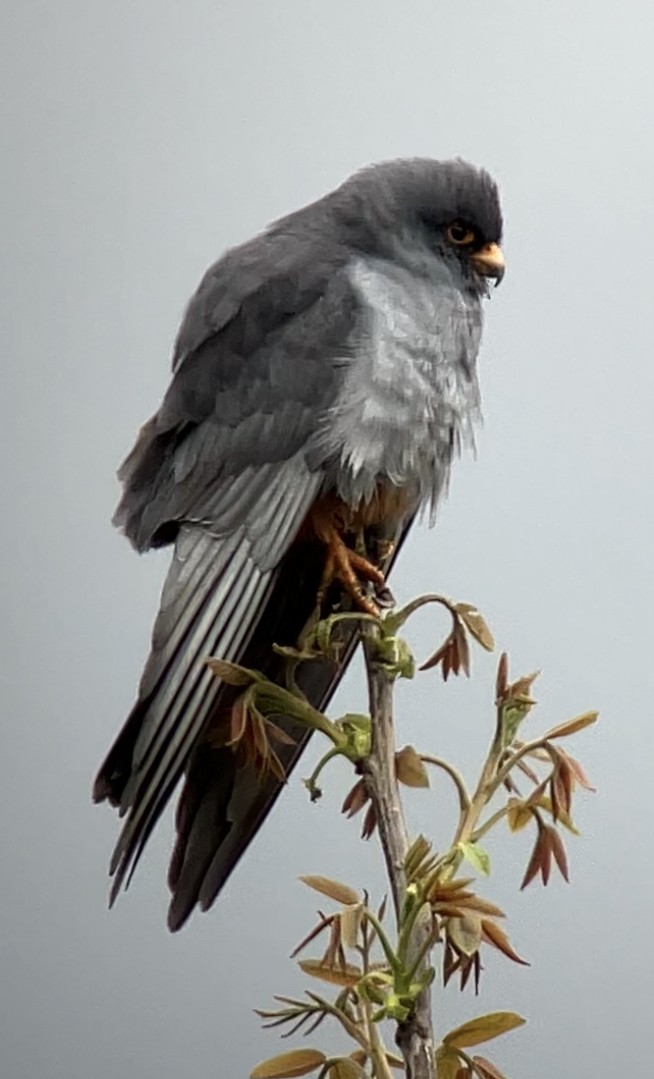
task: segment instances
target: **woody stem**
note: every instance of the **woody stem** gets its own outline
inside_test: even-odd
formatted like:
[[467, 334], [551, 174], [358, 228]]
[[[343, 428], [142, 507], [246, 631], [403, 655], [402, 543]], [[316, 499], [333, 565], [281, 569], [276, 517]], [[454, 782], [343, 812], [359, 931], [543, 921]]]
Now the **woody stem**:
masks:
[[[365, 781], [374, 809], [398, 924], [398, 929], [406, 891], [405, 859], [409, 846], [408, 834], [396, 777], [393, 702], [393, 676], [378, 658], [379, 631], [374, 629], [363, 638], [371, 722], [371, 748], [364, 764]], [[407, 1079], [436, 1079], [430, 991], [427, 987], [420, 995], [410, 1016], [397, 1026], [396, 1042], [404, 1057]], [[426, 928], [415, 933], [414, 947], [418, 953], [423, 945]]]

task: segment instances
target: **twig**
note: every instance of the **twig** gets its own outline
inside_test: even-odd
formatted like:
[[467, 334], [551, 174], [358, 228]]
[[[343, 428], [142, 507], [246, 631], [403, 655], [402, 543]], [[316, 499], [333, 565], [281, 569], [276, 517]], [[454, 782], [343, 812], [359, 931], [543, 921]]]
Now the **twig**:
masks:
[[[372, 1006], [369, 999], [359, 998], [358, 1011], [360, 1019], [360, 1026], [363, 1031], [367, 1050], [369, 1052], [373, 1075], [377, 1079], [393, 1079], [393, 1075], [387, 1058], [386, 1051], [377, 1026], [372, 1017]], [[365, 976], [369, 973], [369, 966], [372, 922], [364, 919], [361, 929], [364, 944], [360, 950], [362, 965]]]
[[[377, 659], [376, 636], [372, 630], [364, 641], [364, 650], [371, 720], [371, 749], [364, 766], [365, 780], [374, 809], [393, 899], [398, 926], [405, 896], [406, 882], [404, 863], [409, 844], [407, 829], [395, 774], [395, 743], [393, 713], [393, 675]], [[414, 1011], [406, 1021], [398, 1024], [396, 1042], [404, 1057], [407, 1079], [435, 1079], [434, 1047], [431, 1013], [431, 995], [428, 988], [419, 995]], [[426, 927], [416, 933], [415, 947], [418, 951], [431, 929]]]
[[456, 768], [447, 761], [442, 758], [426, 753], [422, 753], [419, 758], [425, 763], [430, 764], [439, 768], [448, 774], [452, 780], [456, 788], [459, 801], [459, 806], [461, 813], [466, 812], [470, 805], [471, 800], [463, 779], [461, 775]]

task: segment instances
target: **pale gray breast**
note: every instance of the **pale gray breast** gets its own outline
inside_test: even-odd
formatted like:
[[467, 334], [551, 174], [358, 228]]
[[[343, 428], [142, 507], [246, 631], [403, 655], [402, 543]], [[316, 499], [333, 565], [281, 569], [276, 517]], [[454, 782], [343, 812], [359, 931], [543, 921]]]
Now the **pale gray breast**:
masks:
[[351, 280], [362, 301], [362, 315], [354, 344], [355, 358], [347, 363], [341, 390], [321, 437], [322, 446], [336, 466], [334, 478], [340, 495], [352, 505], [370, 497], [380, 479], [415, 490], [417, 501], [434, 507], [447, 481], [452, 456], [462, 443], [472, 442], [474, 423], [479, 419], [479, 393], [475, 367], [482, 322], [480, 297], [461, 290], [443, 262], [434, 259], [428, 273], [416, 274], [394, 263], [359, 260], [351, 265]]

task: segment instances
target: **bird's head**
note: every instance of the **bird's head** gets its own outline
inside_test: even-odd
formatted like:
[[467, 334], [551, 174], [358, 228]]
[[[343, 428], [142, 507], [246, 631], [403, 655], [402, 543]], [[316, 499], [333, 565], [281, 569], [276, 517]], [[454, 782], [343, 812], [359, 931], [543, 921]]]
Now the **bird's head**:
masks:
[[504, 273], [504, 260], [501, 247], [502, 231], [502, 216], [497, 186], [487, 172], [459, 159], [441, 162], [424, 157], [389, 161], [367, 167], [348, 179], [338, 191], [337, 211], [343, 223], [347, 223], [353, 241], [365, 251], [397, 258], [403, 250], [427, 250], [438, 254], [451, 269], [461, 271], [465, 280], [481, 285], [489, 277], [499, 284]]

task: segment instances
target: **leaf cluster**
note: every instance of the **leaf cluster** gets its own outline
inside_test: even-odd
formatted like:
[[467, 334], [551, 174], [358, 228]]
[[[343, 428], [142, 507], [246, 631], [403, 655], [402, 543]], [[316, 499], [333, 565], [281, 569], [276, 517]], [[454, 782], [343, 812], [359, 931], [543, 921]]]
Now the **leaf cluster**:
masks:
[[[338, 909], [318, 912], [318, 920], [293, 952], [295, 958], [320, 939], [325, 944], [321, 955], [297, 959], [304, 974], [338, 990], [332, 999], [307, 988], [302, 998], [276, 997], [279, 1007], [259, 1013], [266, 1026], [282, 1028], [282, 1037], [312, 1033], [329, 1017], [356, 1046], [348, 1056], [329, 1057], [317, 1049], [296, 1049], [264, 1061], [253, 1070], [251, 1079], [279, 1079], [316, 1073], [319, 1079], [389, 1079], [395, 1069], [407, 1075], [407, 1062], [384, 1045], [380, 1024], [388, 1019], [405, 1028], [438, 973], [444, 985], [456, 979], [461, 990], [471, 984], [478, 993], [485, 951], [492, 948], [517, 965], [529, 965], [515, 949], [503, 925], [504, 911], [478, 892], [476, 877], [460, 874], [464, 862], [482, 879], [491, 873], [491, 858], [481, 840], [504, 824], [511, 834], [533, 827], [534, 844], [522, 877], [522, 889], [539, 877], [547, 885], [554, 867], [568, 881], [568, 859], [561, 831], [578, 834], [571, 811], [577, 789], [593, 790], [581, 764], [559, 743], [596, 722], [597, 712], [583, 713], [527, 741], [520, 734], [536, 703], [531, 693], [538, 672], [510, 680], [506, 653], [498, 661], [494, 706], [494, 725], [488, 751], [476, 782], [471, 787], [453, 763], [408, 744], [394, 751], [394, 784], [427, 790], [434, 771], [451, 781], [460, 811], [451, 840], [440, 846], [420, 835], [405, 846], [403, 864], [397, 867], [402, 886], [393, 929], [385, 925], [386, 901], [373, 910], [367, 894], [320, 875], [302, 877], [304, 883], [336, 904]], [[356, 622], [367, 643], [370, 660], [388, 681], [413, 677], [417, 666], [406, 642], [396, 635], [415, 611], [427, 604], [439, 604], [449, 612], [452, 628], [420, 670], [440, 669], [443, 679], [470, 672], [470, 642], [492, 651], [494, 638], [475, 606], [430, 594], [380, 618], [350, 613], [335, 615], [314, 627], [298, 649], [279, 649], [290, 666], [286, 689], [270, 683], [257, 672], [218, 660], [209, 661], [214, 674], [240, 690], [220, 738], [263, 776], [286, 780], [279, 748], [293, 743], [278, 718], [285, 715], [308, 730], [321, 730], [331, 745], [306, 783], [311, 799], [319, 798], [318, 776], [334, 755], [346, 756], [358, 775], [341, 808], [348, 818], [363, 812], [362, 837], [369, 838], [378, 829], [378, 801], [366, 763], [371, 750], [373, 716], [348, 714], [334, 721], [316, 711], [298, 691], [294, 673], [298, 664], [319, 656], [338, 662], [341, 622]], [[444, 1079], [505, 1079], [495, 1064], [466, 1050], [520, 1026], [525, 1020], [511, 1011], [479, 1016], [449, 1032], [433, 1050], [429, 1074]]]

